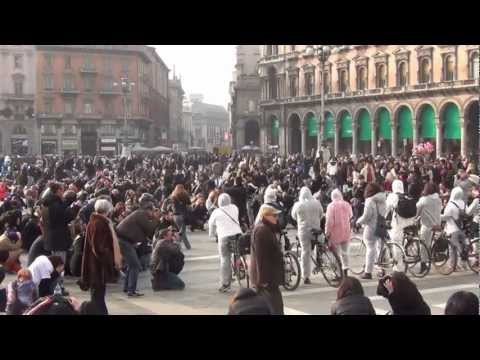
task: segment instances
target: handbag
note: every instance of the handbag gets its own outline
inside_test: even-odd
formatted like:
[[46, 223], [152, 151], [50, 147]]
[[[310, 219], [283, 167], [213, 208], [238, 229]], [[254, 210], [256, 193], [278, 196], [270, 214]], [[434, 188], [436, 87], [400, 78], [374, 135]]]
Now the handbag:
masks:
[[388, 236], [386, 220], [385, 217], [380, 214], [378, 208], [378, 204], [376, 204], [377, 215], [377, 219], [375, 228], [374, 233], [375, 236], [383, 239], [387, 237]]

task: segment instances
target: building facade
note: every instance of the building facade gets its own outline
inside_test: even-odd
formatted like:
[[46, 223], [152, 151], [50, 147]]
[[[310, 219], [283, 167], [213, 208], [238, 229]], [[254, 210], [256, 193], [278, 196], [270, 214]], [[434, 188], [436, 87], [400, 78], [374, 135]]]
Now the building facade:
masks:
[[185, 139], [185, 130], [182, 126], [183, 120], [182, 121], [183, 111], [184, 90], [183, 90], [180, 78], [173, 74], [173, 78], [169, 80], [169, 105], [170, 117], [169, 138], [172, 144], [183, 144]]
[[203, 97], [194, 95], [190, 97], [191, 103], [193, 142], [192, 146], [205, 148], [209, 151], [213, 151], [223, 146], [227, 146], [229, 142], [225, 137], [225, 133], [228, 133], [229, 123], [229, 117], [228, 113], [224, 107], [217, 105], [207, 104], [203, 102]]
[[192, 104], [190, 100], [189, 99], [185, 99], [183, 103], [182, 123], [182, 127], [184, 130], [184, 142], [186, 146], [187, 147], [191, 147], [194, 141], [193, 138], [193, 130], [192, 125], [193, 121], [192, 112]]
[[[298, 45], [261, 45], [261, 57], [258, 63], [261, 90], [260, 111], [260, 144], [265, 149], [267, 145], [279, 145], [282, 153], [310, 152], [316, 148], [319, 140], [328, 144], [336, 154], [391, 154], [395, 156], [411, 152], [412, 148], [422, 141], [429, 141], [435, 144], [437, 156], [453, 152], [468, 156], [476, 155], [479, 147], [478, 113], [479, 105], [479, 47], [475, 45], [401, 45], [367, 46], [363, 45], [331, 46], [330, 56], [322, 63], [317, 55], [316, 46]], [[321, 86], [324, 90], [324, 114], [321, 122]], [[254, 130], [245, 131], [245, 139], [254, 136]]]
[[[97, 154], [113, 155], [120, 153], [120, 141], [126, 138], [128, 142], [137, 142], [155, 145], [162, 128], [166, 128], [168, 124], [168, 69], [152, 48], [141, 45], [37, 45], [36, 50], [36, 111], [37, 125], [40, 130], [40, 153], [65, 155], [74, 154]], [[133, 85], [128, 92], [122, 92], [121, 78], [127, 78]]]
[[239, 45], [236, 49], [236, 62], [233, 80], [230, 84], [230, 91], [231, 101], [229, 105], [230, 125], [230, 129], [233, 149], [239, 150], [246, 145], [251, 145], [260, 146], [260, 138], [262, 138], [260, 124], [261, 115], [259, 111], [258, 102], [260, 98], [260, 78], [257, 71], [257, 64], [260, 59], [260, 45]]
[[0, 121], [1, 125], [0, 132], [0, 154], [28, 155], [37, 154], [39, 150], [38, 131], [34, 117], [34, 100], [36, 88], [36, 55], [34, 46], [30, 45], [0, 45]]

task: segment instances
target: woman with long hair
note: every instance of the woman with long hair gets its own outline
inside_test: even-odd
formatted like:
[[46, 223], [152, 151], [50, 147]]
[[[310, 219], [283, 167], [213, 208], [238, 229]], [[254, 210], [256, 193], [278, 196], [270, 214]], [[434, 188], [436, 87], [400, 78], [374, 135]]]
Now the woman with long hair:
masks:
[[365, 296], [363, 288], [360, 282], [357, 278], [346, 276], [342, 281], [337, 292], [337, 298], [331, 309], [331, 315], [376, 315], [375, 310], [369, 298]]
[[174, 190], [170, 196], [171, 202], [172, 200], [174, 219], [175, 223], [180, 232], [180, 236], [187, 250], [191, 250], [191, 246], [188, 240], [186, 232], [186, 219], [188, 211], [188, 208], [191, 204], [190, 198], [188, 194], [185, 189], [183, 184], [177, 184]]

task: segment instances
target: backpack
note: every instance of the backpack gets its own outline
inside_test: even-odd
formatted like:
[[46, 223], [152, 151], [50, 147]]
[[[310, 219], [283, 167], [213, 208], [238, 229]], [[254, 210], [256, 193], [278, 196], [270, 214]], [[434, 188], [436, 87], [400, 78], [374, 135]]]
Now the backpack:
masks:
[[461, 209], [455, 202], [451, 201], [450, 201], [459, 211], [459, 215], [458, 219], [453, 219], [455, 223], [460, 230], [464, 230], [465, 226], [469, 219], [469, 217], [466, 213], [465, 209]]
[[416, 204], [416, 200], [404, 194], [397, 194], [399, 199], [397, 204], [396, 211], [399, 216], [403, 218], [412, 218], [416, 216], [417, 211]]

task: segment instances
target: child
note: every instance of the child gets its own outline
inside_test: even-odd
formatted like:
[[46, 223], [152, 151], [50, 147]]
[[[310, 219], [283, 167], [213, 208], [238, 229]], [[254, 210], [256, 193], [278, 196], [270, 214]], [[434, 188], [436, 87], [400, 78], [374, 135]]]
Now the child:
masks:
[[21, 269], [17, 275], [17, 280], [13, 281], [8, 285], [7, 296], [7, 304], [6, 309], [7, 315], [21, 315], [33, 302], [37, 300], [38, 296], [37, 288], [35, 284], [32, 280], [32, 276], [31, 272], [27, 269]]

